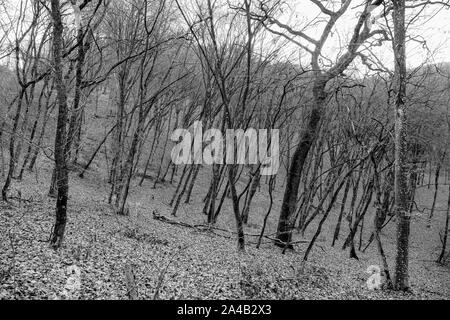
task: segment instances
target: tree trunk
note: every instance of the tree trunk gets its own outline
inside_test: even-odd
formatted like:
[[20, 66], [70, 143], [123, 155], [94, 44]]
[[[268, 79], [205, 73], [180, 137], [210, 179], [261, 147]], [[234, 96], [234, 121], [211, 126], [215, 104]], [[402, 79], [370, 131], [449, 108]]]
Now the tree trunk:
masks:
[[334, 236], [333, 234], [332, 246], [334, 246], [336, 240], [337, 241], [338, 240], [340, 231], [340, 227], [345, 208], [346, 201], [347, 199], [348, 193], [350, 186], [351, 178], [348, 178], [346, 184], [343, 195], [342, 202], [338, 219], [335, 229]]
[[9, 170], [4, 184], [2, 190], [2, 200], [7, 202], [7, 194], [15, 168], [15, 139], [20, 118], [23, 97], [24, 93], [24, 89], [22, 88], [18, 99], [17, 108], [14, 120], [13, 130], [10, 137], [9, 148]]
[[246, 199], [242, 214], [243, 220], [243, 221], [247, 225], [248, 221], [249, 212], [252, 200], [260, 183], [260, 177], [261, 179], [260, 171], [260, 167], [258, 166], [255, 171], [253, 177], [248, 196]]
[[437, 260], [438, 263], [442, 263], [443, 262], [446, 250], [446, 245], [448, 237], [449, 222], [450, 214], [450, 184], [449, 186], [449, 191], [447, 208], [446, 217], [445, 227], [444, 231], [444, 235], [442, 241], [442, 247], [441, 252]]
[[432, 218], [434, 213], [437, 195], [439, 188], [439, 180], [441, 165], [441, 161], [440, 161], [436, 164], [435, 177], [434, 184], [435, 188], [434, 193], [432, 205], [428, 219], [428, 223], [427, 227], [430, 227]]
[[56, 218], [51, 238], [51, 245], [56, 249], [60, 247], [62, 243], [66, 226], [67, 214], [68, 186], [68, 176], [66, 160], [66, 134], [67, 112], [67, 103], [66, 90], [62, 74], [62, 47], [63, 41], [62, 37], [63, 31], [63, 27], [61, 19], [60, 6], [59, 0], [51, 0], [51, 11], [53, 22], [53, 50], [55, 83], [57, 92], [58, 110], [57, 127], [55, 141], [55, 169], [57, 184]]
[[171, 214], [172, 216], [176, 216], [176, 213], [178, 209], [180, 203], [183, 196], [186, 191], [188, 184], [189, 181], [192, 174], [195, 169], [192, 165], [189, 169], [189, 171], [185, 181], [183, 187], [177, 197], [175, 202], [174, 207]]
[[38, 100], [38, 104], [36, 113], [36, 117], [33, 124], [30, 135], [28, 148], [23, 161], [22, 166], [19, 173], [18, 178], [20, 180], [22, 179], [25, 168], [30, 158], [35, 138], [36, 132], [41, 115], [42, 103], [42, 99], [44, 95], [44, 91], [45, 91], [48, 85], [48, 77], [47, 77], [41, 90]]
[[[213, 164], [213, 169], [212, 167], [213, 174], [211, 188], [211, 192], [209, 197], [207, 203], [209, 202], [209, 208], [207, 221], [210, 223], [214, 224], [215, 222], [214, 218], [215, 216], [215, 204], [218, 192], [219, 192], [219, 182], [221, 175], [220, 176], [221, 170], [220, 172], [219, 164]], [[224, 190], [227, 191], [228, 189]]]
[[300, 180], [303, 168], [309, 151], [313, 143], [317, 133], [322, 115], [325, 102], [326, 94], [324, 90], [326, 82], [316, 80], [313, 90], [314, 100], [314, 105], [310, 115], [307, 127], [303, 132], [298, 145], [292, 157], [287, 179], [278, 225], [277, 229], [276, 244], [279, 246], [284, 247], [286, 243], [291, 242], [292, 217], [295, 211]]
[[270, 214], [273, 204], [273, 195], [272, 195], [275, 178], [277, 176], [272, 175], [270, 178], [269, 183], [269, 187], [268, 185], [269, 191], [268, 189], [269, 195], [269, 206], [266, 213], [264, 217], [263, 223], [256, 247], [257, 249], [259, 248], [261, 244], [262, 238], [264, 235], [265, 230], [269, 214]]
[[118, 83], [119, 87], [119, 100], [117, 105], [116, 120], [116, 126], [114, 132], [114, 138], [112, 144], [113, 156], [110, 175], [109, 180], [112, 184], [111, 192], [109, 202], [111, 202], [111, 197], [116, 195], [116, 191], [115, 189], [118, 184], [120, 184], [119, 178], [121, 169], [122, 155], [123, 134], [124, 120], [126, 97], [125, 88], [126, 84], [127, 72], [123, 69], [127, 66], [124, 66], [121, 71], [119, 75]]
[[[37, 141], [36, 142], [36, 146], [34, 146], [33, 155], [32, 153], [31, 159], [28, 166], [28, 171], [32, 172], [35, 165], [40, 148], [39, 147], [42, 141], [44, 136], [47, 123], [50, 117], [51, 109], [55, 106], [52, 102], [50, 104], [51, 92], [47, 98], [46, 106], [46, 110], [44, 116], [44, 118]], [[52, 85], [53, 89], [54, 85]]]
[[195, 166], [194, 169], [193, 177], [191, 179], [188, 189], [187, 188], [185, 203], [189, 203], [193, 189], [196, 179], [200, 169], [200, 165], [193, 165]]
[[75, 158], [76, 151], [79, 146], [78, 138], [81, 132], [81, 124], [82, 110], [80, 106], [81, 92], [81, 86], [83, 78], [83, 68], [85, 56], [85, 45], [83, 41], [84, 34], [83, 29], [80, 24], [77, 33], [78, 51], [76, 72], [75, 91], [73, 105], [70, 119], [69, 123], [69, 127], [67, 141], [67, 145], [68, 152], [69, 162], [74, 163], [76, 162], [76, 156]]
[[408, 276], [408, 259], [410, 224], [410, 216], [408, 210], [408, 195], [407, 184], [406, 159], [407, 155], [406, 134], [406, 110], [405, 106], [406, 86], [406, 68], [405, 45], [405, 0], [393, 0], [393, 8], [394, 36], [393, 45], [395, 65], [395, 84], [394, 88], [395, 96], [395, 178], [394, 186], [395, 202], [397, 220], [397, 245], [396, 262], [394, 274], [394, 285], [395, 289], [404, 291], [409, 289]]
[[237, 194], [235, 186], [235, 175], [236, 169], [235, 165], [228, 165], [228, 170], [229, 188], [230, 188], [233, 207], [233, 211], [235, 216], [236, 224], [238, 239], [238, 250], [241, 251], [245, 250], [245, 242], [243, 226], [242, 219], [241, 215], [239, 211], [239, 203]]

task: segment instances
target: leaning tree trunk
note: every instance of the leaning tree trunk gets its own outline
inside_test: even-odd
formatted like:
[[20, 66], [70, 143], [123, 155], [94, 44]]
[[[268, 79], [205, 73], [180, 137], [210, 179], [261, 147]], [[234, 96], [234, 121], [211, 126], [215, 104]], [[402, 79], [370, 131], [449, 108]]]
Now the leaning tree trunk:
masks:
[[2, 200], [7, 202], [7, 194], [15, 168], [15, 141], [18, 125], [20, 118], [22, 103], [23, 98], [25, 90], [22, 88], [19, 96], [17, 110], [14, 119], [14, 124], [9, 143], [9, 157], [10, 155], [9, 164], [9, 168], [5, 182], [2, 189]]
[[338, 240], [340, 231], [340, 227], [345, 208], [347, 198], [349, 189], [350, 189], [351, 179], [352, 178], [348, 178], [346, 183], [342, 200], [340, 211], [334, 233], [332, 242], [332, 246], [334, 246], [335, 242]]
[[[36, 146], [34, 146], [33, 152], [31, 156], [31, 160], [29, 161], [28, 170], [29, 172], [33, 171], [40, 149], [39, 147], [44, 137], [45, 131], [47, 125], [48, 119], [49, 121], [51, 111], [55, 105], [54, 103], [50, 103], [51, 94], [51, 92], [47, 98], [45, 113], [44, 112], [44, 117], [40, 130], [36, 143]], [[54, 86], [54, 84], [52, 84], [52, 89]]]
[[48, 85], [48, 77], [46, 77], [44, 83], [44, 84], [39, 95], [37, 106], [36, 116], [31, 130], [27, 151], [24, 157], [23, 163], [19, 173], [18, 178], [20, 180], [22, 179], [25, 168], [30, 158], [36, 133], [39, 120], [41, 116], [42, 104], [42, 99], [44, 95], [44, 93]]
[[187, 188], [185, 203], [189, 203], [190, 201], [191, 196], [196, 179], [200, 170], [200, 165], [193, 165], [195, 166], [193, 176], [190, 181], [188, 189]]
[[243, 221], [246, 225], [248, 222], [249, 213], [252, 200], [260, 183], [261, 174], [260, 173], [260, 167], [258, 166], [253, 174], [251, 185], [249, 191], [248, 196], [245, 202], [242, 214], [243, 220]]
[[133, 163], [135, 158], [138, 142], [139, 144], [139, 138], [143, 136], [143, 129], [145, 118], [144, 112], [141, 105], [139, 112], [139, 117], [137, 127], [133, 135], [133, 139], [128, 153], [127, 158], [122, 171], [120, 174], [121, 178], [120, 177], [121, 185], [117, 187], [116, 185], [118, 194], [115, 200], [115, 213], [121, 215], [128, 215], [128, 209], [126, 206], [126, 201], [128, 197], [129, 189], [132, 176]]
[[178, 211], [178, 208], [182, 198], [185, 193], [192, 174], [195, 169], [192, 165], [189, 169], [188, 174], [184, 183], [183, 187], [178, 195], [177, 195], [171, 215], [174, 216], [176, 216], [176, 212]]
[[109, 178], [109, 180], [112, 184], [110, 198], [108, 202], [111, 203], [112, 196], [117, 196], [116, 188], [120, 183], [119, 178], [122, 167], [122, 161], [124, 134], [124, 120], [126, 123], [125, 112], [126, 94], [125, 90], [126, 85], [127, 71], [123, 67], [119, 74], [118, 83], [118, 101], [116, 115], [116, 123], [112, 145], [113, 156]]
[[408, 194], [407, 185], [406, 158], [407, 154], [406, 135], [406, 110], [405, 106], [406, 86], [406, 68], [405, 45], [405, 0], [393, 0], [393, 9], [394, 35], [393, 46], [395, 62], [395, 126], [395, 180], [394, 185], [395, 203], [397, 219], [397, 246], [396, 261], [394, 275], [394, 286], [396, 290], [408, 290], [409, 286], [408, 279], [408, 260], [410, 225], [410, 216], [408, 210]]
[[60, 6], [59, 0], [51, 0], [51, 11], [53, 22], [53, 47], [54, 69], [54, 74], [57, 93], [58, 111], [57, 125], [55, 141], [55, 171], [57, 179], [57, 190], [56, 213], [56, 218], [51, 238], [51, 245], [56, 249], [60, 247], [63, 240], [67, 217], [68, 181], [68, 175], [66, 163], [66, 141], [67, 105], [66, 89], [63, 81], [62, 70], [62, 47], [63, 41], [62, 37], [63, 31], [63, 27], [61, 19]]
[[431, 219], [432, 219], [435, 208], [436, 201], [439, 188], [439, 180], [441, 165], [441, 160], [440, 158], [438, 162], [436, 165], [435, 175], [434, 184], [435, 188], [434, 193], [432, 205], [428, 219], [428, 222], [427, 227], [430, 227], [431, 223]]
[[236, 224], [238, 239], [238, 250], [243, 251], [245, 248], [245, 242], [243, 224], [241, 215], [239, 211], [239, 202], [235, 185], [235, 179], [236, 169], [235, 165], [231, 164], [232, 165], [227, 165], [228, 173], [229, 186], [231, 193], [232, 202], [234, 215], [235, 215]]
[[[381, 240], [380, 233], [386, 218], [389, 205], [390, 185], [390, 178], [391, 174], [389, 171], [387, 174], [384, 183], [384, 190], [382, 190], [381, 182], [379, 173], [377, 169], [378, 164], [377, 163], [374, 156], [372, 154], [371, 159], [373, 164], [374, 170], [374, 185], [376, 194], [376, 198], [374, 206], [376, 210], [374, 215], [373, 226], [374, 227], [372, 235], [376, 242], [377, 246], [377, 250], [384, 272], [386, 276], [386, 287], [390, 289], [392, 288], [392, 282], [386, 255], [385, 255]], [[384, 195], [384, 201], [382, 201], [382, 195]]]
[[216, 164], [213, 164], [212, 171], [213, 171], [213, 175], [211, 185], [211, 191], [209, 196], [205, 205], [209, 205], [208, 217], [207, 219], [208, 223], [210, 223], [214, 224], [215, 222], [214, 218], [215, 216], [215, 204], [218, 192], [219, 192], [219, 184], [221, 176], [220, 165]]
[[[74, 99], [72, 111], [69, 123], [69, 128], [67, 140], [67, 145], [69, 161], [73, 164], [77, 163], [76, 162], [76, 149], [79, 145], [78, 137], [81, 131], [81, 127], [82, 123], [81, 119], [82, 113], [82, 107], [80, 107], [81, 94], [82, 88], [83, 74], [83, 70], [85, 55], [85, 45], [83, 41], [84, 34], [82, 26], [80, 25], [77, 32], [78, 51], [77, 60], [76, 74], [75, 89]], [[75, 148], [72, 146], [75, 145]]]
[[285, 247], [286, 243], [291, 242], [292, 217], [295, 211], [300, 180], [305, 161], [316, 136], [319, 127], [319, 123], [322, 115], [326, 97], [325, 88], [325, 82], [316, 80], [313, 90], [314, 100], [315, 103], [311, 112], [307, 126], [304, 130], [298, 145], [292, 157], [287, 179], [277, 230], [277, 241], [275, 242], [278, 246]]
[[450, 212], [450, 184], [449, 186], [449, 191], [447, 208], [446, 217], [445, 227], [444, 231], [444, 235], [442, 241], [442, 248], [439, 256], [437, 260], [438, 263], [442, 263], [443, 262], [446, 250], [446, 246], [448, 235], [449, 224]]

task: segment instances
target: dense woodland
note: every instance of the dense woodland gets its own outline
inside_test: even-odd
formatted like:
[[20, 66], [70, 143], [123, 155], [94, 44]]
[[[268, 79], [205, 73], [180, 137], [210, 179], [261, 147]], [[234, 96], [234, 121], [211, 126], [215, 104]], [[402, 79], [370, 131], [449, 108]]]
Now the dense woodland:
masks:
[[[448, 235], [450, 211], [450, 63], [435, 61], [426, 40], [408, 30], [425, 25], [438, 12], [449, 10], [449, 1], [368, 0], [307, 0], [314, 13], [294, 11], [289, 0], [0, 0], [0, 181], [2, 192], [0, 207], [0, 299], [417, 299], [449, 299], [450, 291]], [[180, 127], [194, 133], [193, 124], [199, 120], [206, 129], [277, 129], [279, 133], [279, 171], [265, 176], [262, 163], [175, 164], [172, 160], [173, 132]], [[420, 65], [407, 65], [409, 43], [419, 43], [425, 53]], [[378, 56], [381, 49], [389, 58]]]

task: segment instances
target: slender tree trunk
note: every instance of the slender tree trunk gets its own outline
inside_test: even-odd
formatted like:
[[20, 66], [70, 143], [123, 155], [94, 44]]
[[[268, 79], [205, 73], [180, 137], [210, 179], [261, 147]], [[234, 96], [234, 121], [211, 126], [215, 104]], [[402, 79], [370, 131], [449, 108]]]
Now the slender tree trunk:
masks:
[[314, 235], [308, 246], [303, 258], [303, 261], [307, 261], [310, 251], [311, 251], [316, 240], [320, 234], [322, 229], [322, 227], [327, 218], [340, 191], [347, 177], [354, 168], [349, 168], [349, 170], [344, 176], [337, 187], [333, 194], [329, 204], [328, 205], [327, 209], [326, 209]]
[[80, 178], [83, 178], [84, 176], [85, 171], [87, 170], [97, 154], [103, 144], [104, 144], [108, 137], [114, 129], [116, 125], [114, 125], [108, 132], [104, 137], [95, 150], [90, 158], [86, 164], [83, 168], [79, 175]]
[[[335, 185], [337, 181], [337, 179], [334, 174], [330, 173], [330, 174], [327, 178], [327, 189], [325, 190], [325, 194], [321, 197], [317, 206], [313, 213], [312, 213], [304, 223], [302, 229], [302, 234], [304, 234], [306, 230], [306, 229], [319, 213], [321, 213], [323, 209], [322, 209], [329, 194], [332, 194]], [[338, 174], [340, 173], [339, 171]]]
[[53, 21], [53, 50], [55, 83], [57, 92], [58, 112], [57, 127], [55, 141], [55, 166], [57, 190], [56, 213], [56, 218], [51, 238], [51, 245], [56, 249], [60, 247], [63, 241], [66, 224], [67, 216], [68, 184], [68, 174], [66, 160], [66, 141], [67, 105], [66, 88], [63, 80], [62, 69], [62, 47], [63, 41], [62, 37], [63, 31], [63, 25], [61, 20], [60, 5], [59, 0], [51, 0], [51, 13]]
[[[211, 192], [209, 197], [207, 203], [209, 202], [208, 221], [208, 223], [215, 223], [214, 219], [215, 213], [215, 203], [219, 189], [219, 187], [218, 189], [220, 177], [221, 177], [219, 167], [220, 165], [217, 164], [213, 164], [213, 174], [211, 188]], [[226, 189], [225, 191], [229, 190], [230, 189]]]
[[258, 166], [255, 171], [253, 177], [251, 185], [249, 191], [248, 196], [246, 199], [242, 215], [243, 217], [243, 221], [246, 225], [248, 222], [249, 212], [252, 200], [260, 183], [260, 177], [261, 179], [260, 171], [260, 167]]
[[[24, 111], [22, 123], [21, 128], [20, 130], [22, 134], [20, 138], [15, 149], [14, 156], [15, 169], [17, 169], [20, 161], [20, 156], [22, 152], [24, 141], [28, 127], [28, 123], [29, 111], [31, 103], [32, 103], [33, 97], [34, 85], [30, 90], [29, 96], [25, 99], [26, 105], [26, 107]], [[21, 180], [22, 176], [20, 174], [16, 176], [17, 180]], [[14, 176], [15, 172], [13, 172]]]
[[178, 209], [180, 203], [183, 196], [186, 191], [187, 186], [193, 171], [195, 170], [193, 166], [192, 165], [189, 169], [189, 171], [185, 181], [183, 187], [181, 191], [178, 195], [175, 202], [174, 207], [172, 211], [172, 216], [176, 216], [176, 213]]
[[[41, 143], [44, 137], [45, 131], [50, 115], [51, 109], [56, 105], [52, 103], [50, 103], [51, 93], [50, 94], [47, 98], [46, 106], [46, 110], [44, 115], [44, 119], [40, 129], [40, 132], [38, 138], [34, 147], [33, 153], [29, 162], [28, 169], [28, 171], [32, 171], [35, 165], [39, 152]], [[53, 89], [53, 84], [52, 87]]]
[[146, 176], [148, 168], [149, 165], [153, 154], [154, 146], [158, 129], [158, 122], [155, 126], [155, 130], [150, 150], [149, 155], [146, 161], [143, 173], [138, 185], [141, 186]]
[[346, 184], [343, 195], [342, 202], [338, 219], [335, 229], [335, 230], [332, 242], [332, 246], [334, 246], [336, 240], [337, 241], [338, 240], [340, 231], [340, 227], [342, 219], [344, 212], [345, 207], [351, 180], [352, 179], [348, 178]]
[[189, 185], [188, 189], [186, 193], [186, 196], [185, 203], [189, 203], [193, 189], [194, 185], [200, 169], [200, 165], [196, 164], [194, 170], [194, 172]]
[[[299, 208], [299, 218], [298, 229], [302, 231], [302, 236], [305, 229], [305, 224], [307, 220], [309, 212], [314, 200], [314, 196], [316, 191], [316, 180], [319, 170], [319, 165], [321, 161], [321, 157], [323, 156], [322, 149], [324, 139], [319, 139], [316, 144], [315, 150], [316, 149], [315, 153], [311, 152], [307, 159], [305, 170], [303, 177], [303, 186], [304, 184], [303, 198], [301, 204]], [[312, 166], [312, 171], [308, 182], [308, 176]]]
[[213, 218], [213, 223], [214, 225], [217, 221], [218, 216], [220, 212], [225, 199], [229, 189], [229, 182], [228, 180], [225, 186], [225, 187], [218, 205]]
[[235, 185], [235, 173], [236, 169], [235, 165], [228, 165], [228, 171], [229, 187], [231, 191], [231, 195], [233, 207], [233, 211], [235, 216], [236, 224], [238, 239], [238, 250], [243, 251], [245, 248], [245, 242], [243, 224], [241, 215], [239, 211], [239, 203]]
[[166, 149], [166, 147], [171, 129], [171, 125], [172, 107], [170, 110], [168, 123], [167, 125], [167, 129], [166, 136], [164, 142], [162, 153], [159, 164], [158, 171], [156, 177], [154, 181], [153, 188], [156, 188], [156, 184], [161, 180], [162, 181], [164, 180], [164, 176], [160, 178], [162, 166], [164, 161]]
[[132, 143], [125, 163], [121, 175], [121, 185], [117, 187], [119, 192], [116, 201], [116, 213], [120, 215], [127, 215], [128, 211], [126, 208], [126, 201], [128, 196], [130, 183], [131, 182], [133, 165], [139, 139], [142, 135], [143, 131], [143, 127], [144, 117], [143, 110], [140, 110], [139, 114], [139, 118], [137, 127], [134, 133]]
[[[376, 209], [373, 222], [374, 222], [373, 237], [376, 241], [378, 253], [386, 276], [386, 287], [390, 289], [392, 286], [392, 282], [386, 256], [383, 249], [380, 236], [380, 233], [387, 215], [389, 200], [391, 185], [391, 181], [392, 173], [390, 170], [387, 174], [384, 183], [384, 191], [381, 188], [380, 176], [377, 169], [378, 165], [373, 155], [371, 158], [374, 168], [374, 184], [376, 195], [375, 205], [374, 205]], [[382, 204], [382, 194], [384, 195], [384, 200]], [[372, 238], [368, 241], [370, 242]]]
[[354, 246], [354, 238], [357, 232], [358, 227], [365, 215], [371, 202], [373, 194], [373, 180], [371, 180], [368, 185], [367, 190], [360, 203], [365, 205], [362, 207], [362, 211], [357, 213], [355, 220], [348, 236], [345, 241], [342, 249], [344, 249], [350, 245], [350, 258], [354, 258], [358, 259]]
[[267, 211], [264, 217], [263, 223], [256, 247], [257, 248], [259, 248], [261, 244], [262, 238], [264, 235], [265, 230], [269, 214], [270, 214], [273, 204], [273, 196], [272, 191], [273, 193], [273, 188], [275, 180], [275, 176], [271, 176], [269, 182], [269, 187], [268, 185], [269, 191], [269, 206]]
[[172, 206], [177, 196], [181, 186], [184, 180], [183, 180], [185, 176], [188, 171], [189, 167], [188, 165], [184, 165], [183, 170], [177, 185], [176, 189], [173, 194], [170, 202], [169, 205]]
[[15, 170], [15, 141], [18, 125], [20, 118], [22, 103], [24, 93], [24, 89], [22, 87], [18, 100], [16, 113], [14, 118], [14, 122], [13, 129], [11, 133], [9, 144], [9, 168], [5, 182], [2, 189], [2, 200], [7, 202], [7, 194], [11, 181], [13, 175]]
[[119, 88], [119, 98], [117, 106], [116, 119], [116, 126], [114, 132], [114, 138], [112, 143], [113, 157], [111, 166], [111, 170], [109, 180], [112, 184], [110, 198], [108, 202], [111, 203], [111, 198], [116, 195], [117, 197], [116, 188], [120, 183], [119, 179], [121, 170], [122, 156], [123, 133], [125, 108], [126, 98], [125, 88], [126, 84], [127, 73], [126, 69], [126, 65], [124, 65], [121, 70], [119, 76], [118, 82]]
[[437, 196], [439, 188], [439, 180], [441, 165], [441, 161], [439, 161], [436, 165], [435, 175], [434, 184], [435, 188], [434, 192], [432, 205], [428, 219], [428, 222], [427, 227], [430, 227], [432, 218], [434, 213]]
[[408, 197], [406, 164], [407, 160], [406, 129], [406, 110], [405, 106], [406, 86], [406, 67], [405, 44], [406, 29], [405, 22], [405, 0], [393, 0], [394, 39], [393, 44], [395, 64], [395, 84], [394, 88], [395, 96], [395, 178], [394, 186], [395, 203], [397, 218], [397, 248], [395, 269], [394, 276], [394, 285], [395, 289], [404, 291], [409, 289], [408, 270], [409, 237], [410, 231], [410, 216], [408, 210]]
[[442, 248], [439, 256], [437, 260], [438, 263], [442, 263], [443, 262], [446, 250], [446, 246], [448, 237], [449, 224], [450, 212], [450, 183], [449, 185], [449, 191], [447, 207], [446, 216], [446, 220], [445, 224], [444, 235], [442, 241]]
[[42, 103], [42, 99], [44, 95], [44, 92], [48, 85], [48, 76], [45, 80], [43, 88], [41, 90], [38, 100], [38, 104], [35, 121], [34, 122], [31, 131], [28, 148], [23, 161], [18, 177], [19, 180], [22, 179], [23, 173], [28, 162], [30, 158], [33, 147], [33, 144], [35, 140], [36, 131], [38, 126], [39, 120], [41, 116]]

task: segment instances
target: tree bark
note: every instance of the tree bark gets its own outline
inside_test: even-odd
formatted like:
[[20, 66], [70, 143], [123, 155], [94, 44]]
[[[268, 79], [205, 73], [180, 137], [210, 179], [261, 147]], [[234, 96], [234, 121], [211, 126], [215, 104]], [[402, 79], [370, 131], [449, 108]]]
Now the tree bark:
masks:
[[261, 179], [260, 171], [260, 167], [258, 166], [253, 174], [251, 185], [249, 191], [248, 196], [246, 199], [242, 214], [243, 220], [243, 221], [246, 225], [248, 222], [249, 213], [252, 200], [260, 183], [260, 177]]
[[[69, 125], [67, 140], [67, 148], [69, 155], [69, 162], [76, 163], [76, 151], [79, 146], [78, 136], [79, 137], [81, 130], [82, 120], [81, 122], [82, 110], [82, 106], [80, 107], [81, 94], [82, 88], [83, 72], [84, 62], [86, 51], [86, 46], [83, 41], [84, 34], [82, 26], [80, 25], [77, 31], [78, 52], [77, 59], [76, 75], [75, 88], [74, 100]], [[75, 148], [72, 148], [73, 144]]]
[[62, 243], [66, 226], [67, 214], [68, 186], [68, 176], [66, 160], [66, 143], [67, 103], [66, 90], [62, 73], [62, 63], [63, 25], [61, 19], [60, 4], [59, 0], [51, 0], [51, 13], [53, 21], [53, 50], [55, 83], [57, 92], [58, 110], [57, 127], [55, 141], [55, 167], [57, 191], [56, 212], [56, 218], [51, 238], [51, 246], [56, 249], [60, 247]]
[[9, 148], [9, 170], [4, 184], [2, 190], [2, 200], [6, 202], [7, 200], [7, 194], [11, 181], [13, 175], [15, 170], [15, 139], [20, 118], [23, 97], [24, 95], [24, 89], [22, 88], [19, 96], [17, 108], [14, 120], [13, 130], [10, 137]]
[[394, 289], [405, 291], [409, 289], [408, 273], [408, 265], [410, 222], [410, 216], [408, 210], [408, 199], [407, 180], [406, 163], [407, 159], [406, 130], [406, 110], [405, 106], [406, 86], [406, 67], [405, 44], [406, 29], [405, 26], [405, 0], [393, 0], [394, 39], [393, 44], [395, 67], [395, 84], [394, 88], [395, 96], [395, 178], [394, 186], [395, 204], [397, 219], [397, 246], [396, 261], [394, 275]]
[[325, 88], [325, 82], [321, 81], [316, 81], [313, 91], [314, 97], [314, 105], [306, 128], [303, 132], [298, 145], [292, 157], [287, 179], [278, 225], [277, 230], [277, 235], [275, 244], [279, 246], [284, 247], [286, 243], [291, 242], [292, 234], [291, 235], [292, 225], [291, 218], [295, 211], [300, 180], [303, 168], [309, 151], [313, 143], [317, 133], [325, 102], [326, 97]]
[[[427, 227], [430, 227], [432, 218], [434, 213], [437, 196], [437, 195], [439, 188], [439, 180], [441, 165], [441, 160], [440, 158], [438, 162], [436, 165], [435, 175], [434, 184], [435, 188], [434, 193], [432, 205], [428, 219], [428, 223]], [[444, 160], [445, 154], [444, 155], [442, 158], [442, 162]]]
[[347, 198], [349, 189], [350, 188], [351, 178], [348, 178], [346, 183], [342, 200], [340, 211], [337, 223], [335, 229], [332, 242], [332, 246], [334, 246], [336, 240], [337, 241], [338, 240], [340, 231], [340, 227], [345, 208]]
[[447, 208], [446, 217], [445, 227], [444, 231], [444, 235], [442, 241], [442, 248], [439, 256], [437, 260], [438, 263], [442, 263], [443, 262], [446, 250], [446, 245], [448, 237], [449, 222], [450, 214], [450, 184], [449, 186], [449, 191]]

